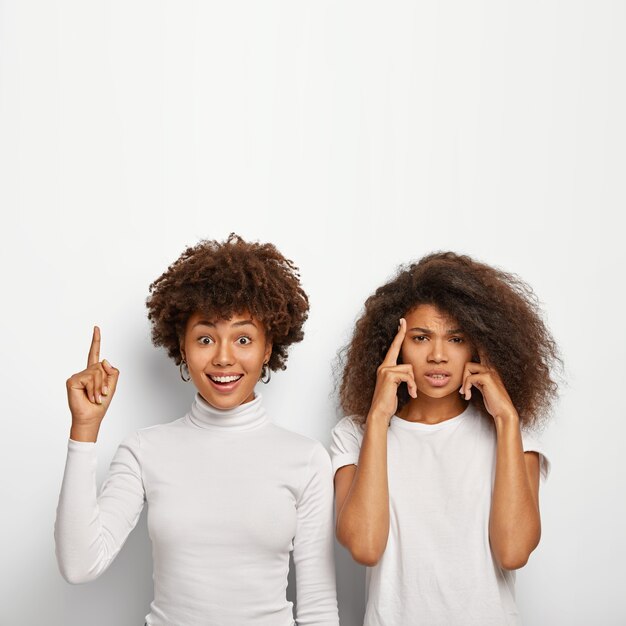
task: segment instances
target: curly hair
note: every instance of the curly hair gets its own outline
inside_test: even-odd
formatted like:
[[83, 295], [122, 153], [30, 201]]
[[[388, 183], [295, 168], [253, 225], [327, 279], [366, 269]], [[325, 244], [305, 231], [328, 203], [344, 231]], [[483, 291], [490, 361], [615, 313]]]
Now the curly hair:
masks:
[[[420, 304], [430, 304], [456, 321], [466, 336], [499, 374], [524, 425], [536, 426], [548, 416], [557, 392], [557, 385], [551, 373], [562, 365], [556, 343], [543, 320], [537, 299], [531, 288], [517, 276], [452, 252], [439, 252], [427, 255], [416, 263], [401, 266], [396, 276], [367, 299], [362, 315], [358, 320], [351, 340], [340, 353], [339, 360], [342, 370], [339, 391], [339, 399], [343, 411], [363, 423], [369, 410], [376, 382], [377, 371], [397, 331], [398, 320]], [[398, 410], [410, 400], [405, 383], [398, 388]], [[474, 393], [471, 400], [481, 412], [486, 413], [481, 393]]]
[[151, 295], [147, 298], [148, 317], [152, 325], [152, 340], [155, 346], [162, 346], [178, 366], [181, 362], [180, 344], [188, 318], [198, 311], [216, 319], [229, 319], [234, 314], [247, 311], [261, 322], [268, 337], [274, 344], [268, 366], [272, 370], [285, 369], [289, 346], [304, 339], [303, 325], [308, 316], [309, 306], [308, 298], [301, 286], [299, 271], [292, 261], [284, 257], [272, 243], [247, 242], [232, 232], [226, 241], [204, 240], [192, 247], [188, 247], [174, 263], [148, 287]]

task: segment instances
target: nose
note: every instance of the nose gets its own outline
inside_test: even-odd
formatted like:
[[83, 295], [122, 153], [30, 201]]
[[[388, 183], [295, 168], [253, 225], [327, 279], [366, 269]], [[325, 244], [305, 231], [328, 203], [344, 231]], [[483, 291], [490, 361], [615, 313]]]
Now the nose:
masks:
[[446, 343], [443, 339], [437, 338], [430, 341], [430, 351], [428, 357], [429, 362], [440, 363], [447, 362]]
[[233, 365], [234, 361], [234, 358], [230, 342], [226, 341], [219, 341], [214, 352], [212, 361], [213, 365], [221, 367], [225, 367]]

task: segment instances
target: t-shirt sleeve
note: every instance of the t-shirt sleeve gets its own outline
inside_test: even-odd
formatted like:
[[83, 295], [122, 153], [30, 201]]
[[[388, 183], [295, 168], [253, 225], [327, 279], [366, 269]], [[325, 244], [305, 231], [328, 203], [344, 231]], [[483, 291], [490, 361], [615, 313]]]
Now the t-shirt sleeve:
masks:
[[522, 430], [522, 440], [524, 452], [535, 452], [539, 454], [540, 466], [540, 477], [542, 481], [545, 481], [549, 476], [551, 469], [551, 462], [545, 451], [545, 446], [532, 434], [526, 431]]
[[345, 417], [333, 428], [330, 448], [331, 454], [333, 474], [342, 467], [348, 465], [358, 465], [358, 461], [363, 437], [362, 429], [351, 417]]
[[96, 472], [97, 460], [95, 443], [69, 440], [66, 464], [59, 500], [54, 533], [57, 559], [61, 573], [68, 582], [75, 583], [87, 582], [96, 578], [106, 570], [117, 554], [137, 522], [145, 500], [139, 457], [140, 447], [139, 434], [135, 433], [120, 445], [111, 463], [107, 477], [98, 496], [96, 486]]
[[305, 479], [297, 501], [297, 524], [294, 540], [293, 557], [296, 571], [297, 625], [302, 626], [339, 626], [335, 578], [334, 553], [333, 496], [333, 486], [330, 459], [322, 444], [316, 443], [308, 464]]

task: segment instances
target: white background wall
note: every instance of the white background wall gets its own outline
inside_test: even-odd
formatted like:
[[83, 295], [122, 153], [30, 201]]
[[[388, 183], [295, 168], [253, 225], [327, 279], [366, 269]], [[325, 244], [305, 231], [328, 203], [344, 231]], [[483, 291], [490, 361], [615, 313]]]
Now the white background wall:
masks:
[[[527, 626], [617, 625], [626, 623], [623, 564], [626, 557], [624, 362], [624, 231], [617, 219], [625, 204], [626, 128], [626, 4], [620, 1], [344, 2], [212, 2], [0, 0], [0, 161], [2, 337], [0, 624], [10, 626], [134, 626], [142, 624], [151, 598], [151, 560], [144, 517], [111, 569], [95, 583], [71, 588], [56, 571], [52, 531], [69, 425], [63, 381], [84, 366], [92, 324], [103, 328], [103, 355], [122, 370], [121, 384], [99, 438], [101, 476], [121, 438], [134, 429], [176, 418], [186, 411], [193, 395], [164, 354], [151, 347], [144, 305], [148, 285], [188, 244], [237, 232], [246, 238], [272, 241], [299, 265], [312, 305], [305, 341], [292, 351], [287, 372], [275, 375], [264, 396], [274, 421], [327, 443], [336, 417], [331, 366], [337, 348], [345, 342], [364, 298], [402, 263], [439, 248], [462, 251], [521, 275], [534, 286], [565, 356], [568, 383], [545, 438], [552, 451], [553, 473], [542, 493], [543, 541], [518, 578], [519, 604]], [[339, 547], [337, 554], [342, 625], [357, 626], [363, 613], [363, 574]]]

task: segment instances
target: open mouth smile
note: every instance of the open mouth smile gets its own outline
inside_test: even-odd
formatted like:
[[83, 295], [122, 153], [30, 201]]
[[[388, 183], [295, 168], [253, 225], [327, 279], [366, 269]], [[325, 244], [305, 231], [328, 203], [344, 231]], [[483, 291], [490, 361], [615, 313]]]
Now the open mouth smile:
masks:
[[243, 378], [244, 374], [219, 374], [221, 375], [213, 374], [206, 374], [207, 377], [212, 387], [221, 392], [230, 392], [238, 386], [239, 381]]
[[239, 380], [243, 376], [241, 375], [218, 376], [208, 375], [209, 378], [214, 382], [220, 384], [225, 384], [235, 382]]

